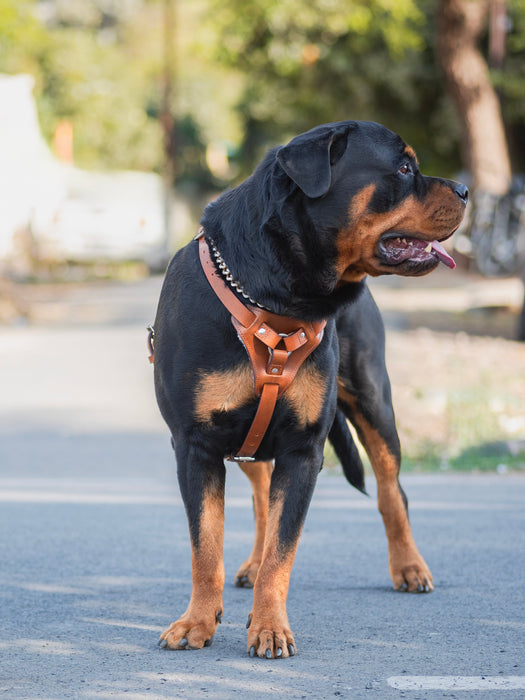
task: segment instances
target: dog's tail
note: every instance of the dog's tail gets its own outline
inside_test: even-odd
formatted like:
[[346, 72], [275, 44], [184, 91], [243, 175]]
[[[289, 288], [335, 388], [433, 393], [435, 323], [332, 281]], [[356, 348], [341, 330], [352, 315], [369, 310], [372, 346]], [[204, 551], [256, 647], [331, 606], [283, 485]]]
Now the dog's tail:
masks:
[[351, 485], [364, 494], [368, 495], [365, 488], [364, 469], [360, 456], [349, 429], [344, 414], [338, 409], [328, 436], [329, 440], [333, 446], [336, 454], [341, 463], [345, 476]]

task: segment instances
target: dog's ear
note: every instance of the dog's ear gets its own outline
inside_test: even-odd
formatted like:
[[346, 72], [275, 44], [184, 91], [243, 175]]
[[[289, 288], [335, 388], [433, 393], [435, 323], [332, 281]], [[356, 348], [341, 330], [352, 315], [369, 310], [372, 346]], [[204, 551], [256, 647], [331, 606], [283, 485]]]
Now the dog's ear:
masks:
[[348, 133], [352, 125], [351, 123], [329, 125], [318, 127], [296, 137], [286, 145], [279, 149], [276, 156], [279, 163], [286, 173], [308, 197], [313, 198], [321, 197], [327, 193], [331, 184], [331, 168], [343, 154], [346, 148]]

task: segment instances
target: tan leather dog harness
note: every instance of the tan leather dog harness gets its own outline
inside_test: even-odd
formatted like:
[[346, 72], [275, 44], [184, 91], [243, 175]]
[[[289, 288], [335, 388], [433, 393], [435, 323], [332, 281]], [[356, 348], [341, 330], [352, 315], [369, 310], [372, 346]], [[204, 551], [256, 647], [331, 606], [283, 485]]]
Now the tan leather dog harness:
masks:
[[199, 251], [201, 263], [206, 276], [212, 288], [222, 303], [231, 314], [231, 321], [249, 355], [254, 376], [255, 392], [260, 399], [256, 414], [245, 440], [236, 455], [228, 458], [237, 461], [255, 461], [253, 456], [258, 448], [269, 426], [277, 400], [290, 385], [303, 362], [320, 343], [323, 337], [326, 321], [308, 322], [289, 317], [278, 315], [261, 308], [245, 305], [226, 284], [211, 258], [208, 245], [201, 230], [199, 240]]

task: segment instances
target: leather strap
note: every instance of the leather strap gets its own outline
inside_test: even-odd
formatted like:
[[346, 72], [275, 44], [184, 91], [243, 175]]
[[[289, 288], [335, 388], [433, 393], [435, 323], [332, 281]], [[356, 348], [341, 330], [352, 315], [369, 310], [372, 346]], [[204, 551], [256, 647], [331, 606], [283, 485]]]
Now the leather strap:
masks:
[[154, 336], [155, 334], [153, 325], [148, 325], [147, 329], [148, 333], [147, 338], [147, 345], [149, 353], [148, 357], [150, 364], [154, 364]]
[[289, 317], [278, 315], [257, 307], [244, 305], [231, 289], [226, 284], [211, 259], [208, 245], [203, 234], [199, 239], [199, 251], [201, 263], [206, 276], [212, 288], [225, 307], [230, 311], [232, 323], [248, 353], [252, 366], [256, 396], [260, 398], [258, 409], [245, 441], [236, 455], [232, 459], [239, 461], [251, 461], [269, 426], [277, 400], [290, 385], [304, 361], [320, 343], [323, 337], [326, 321], [308, 322]]

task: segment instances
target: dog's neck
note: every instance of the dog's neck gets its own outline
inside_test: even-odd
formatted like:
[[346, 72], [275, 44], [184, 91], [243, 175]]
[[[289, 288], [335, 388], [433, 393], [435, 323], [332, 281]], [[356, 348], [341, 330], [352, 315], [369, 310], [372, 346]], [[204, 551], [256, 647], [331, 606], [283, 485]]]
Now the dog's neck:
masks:
[[[232, 291], [243, 297], [244, 300], [248, 301], [253, 305], [270, 312], [272, 310], [252, 298], [252, 297], [240, 283], [235, 280], [230, 270], [218, 249], [213, 239], [209, 238], [207, 240], [212, 254], [219, 271]], [[202, 226], [199, 230], [199, 236], [206, 235]]]
[[[281, 215], [278, 215], [267, 209], [268, 191], [264, 197], [256, 181], [250, 178], [236, 188], [225, 193], [207, 207], [201, 222], [208, 242], [212, 240], [225, 267], [221, 271], [230, 286], [238, 293], [240, 289], [260, 306], [276, 314], [314, 321], [334, 316], [340, 307], [357, 299], [365, 285], [361, 282], [338, 284], [332, 250], [321, 256], [318, 240], [320, 234], [303, 214], [303, 225], [308, 227], [308, 239], [303, 242], [298, 238], [284, 236], [283, 231], [289, 214], [295, 219], [302, 210], [301, 202], [287, 192], [288, 183], [282, 183]], [[224, 273], [227, 266], [228, 276]]]

